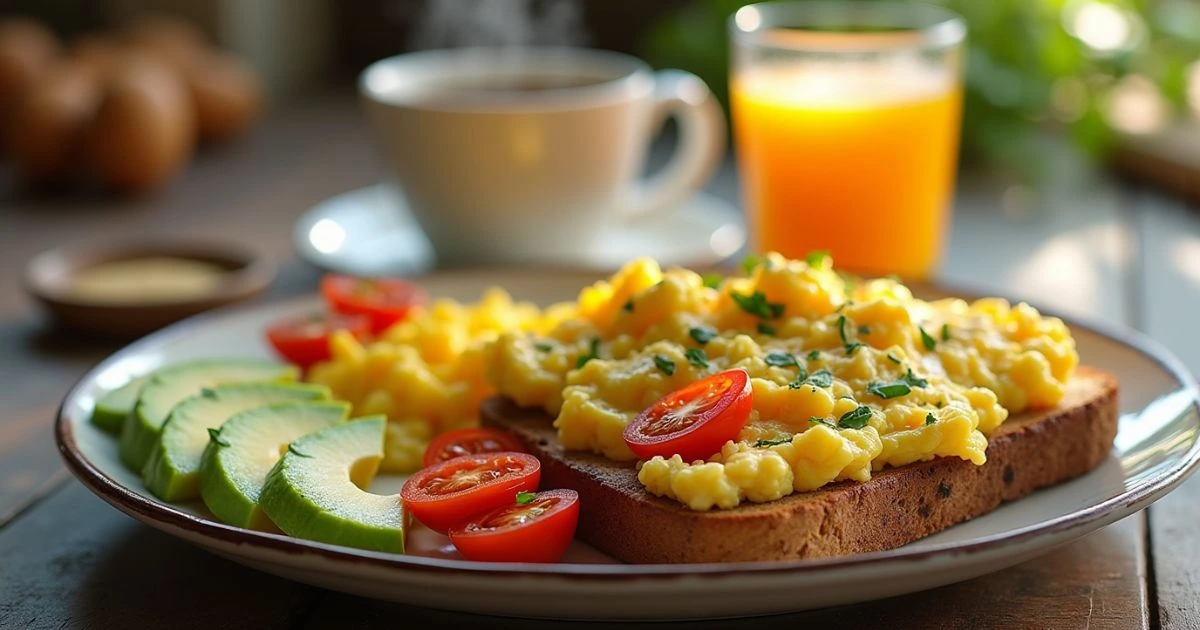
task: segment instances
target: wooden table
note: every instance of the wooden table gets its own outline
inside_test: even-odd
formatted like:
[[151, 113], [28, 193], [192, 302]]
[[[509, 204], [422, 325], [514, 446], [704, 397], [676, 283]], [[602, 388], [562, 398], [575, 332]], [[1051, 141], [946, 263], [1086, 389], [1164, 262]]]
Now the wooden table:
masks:
[[[0, 628], [259, 627], [389, 627], [451, 624], [501, 625], [501, 620], [380, 603], [288, 582], [212, 556], [136, 522], [104, 504], [69, 477], [55, 453], [51, 432], [54, 406], [73, 380], [116, 346], [63, 337], [47, 329], [20, 289], [19, 272], [32, 254], [55, 245], [133, 236], [180, 234], [238, 239], [262, 248], [282, 265], [268, 299], [313, 290], [319, 272], [295, 259], [290, 246], [291, 224], [301, 211], [330, 195], [376, 181], [381, 176], [352, 99], [332, 97], [281, 109], [240, 145], [203, 152], [185, 174], [161, 194], [136, 201], [26, 196], [8, 174], [0, 185], [0, 440]], [[1061, 312], [1120, 323], [1143, 330], [1172, 349], [1194, 370], [1200, 368], [1200, 336], [1191, 332], [1200, 307], [1200, 216], [1173, 199], [1120, 183], [1052, 145], [1047, 149], [1046, 183], [1033, 189], [1009, 184], [1003, 177], [963, 176], [944, 277], [953, 282], [1025, 298]], [[1046, 556], [1008, 570], [960, 584], [865, 605], [757, 620], [745, 625], [964, 628], [999, 627], [1085, 628], [1200, 627], [1200, 481], [1199, 477], [1149, 509]], [[709, 186], [715, 193], [736, 201], [736, 177], [728, 167]], [[524, 627], [546, 627], [548, 622], [519, 622]]]

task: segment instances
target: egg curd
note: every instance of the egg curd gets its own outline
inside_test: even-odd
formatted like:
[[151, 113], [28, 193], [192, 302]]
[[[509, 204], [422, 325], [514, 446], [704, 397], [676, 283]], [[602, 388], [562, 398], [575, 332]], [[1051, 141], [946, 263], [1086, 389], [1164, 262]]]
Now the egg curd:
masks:
[[[583, 289], [574, 307], [564, 307], [557, 318], [528, 316], [519, 330], [508, 329], [474, 353], [464, 368], [472, 371], [470, 392], [480, 392], [483, 364], [492, 387], [524, 406], [539, 406], [551, 415], [564, 448], [595, 452], [618, 461], [636, 459], [621, 437], [625, 426], [662, 396], [706, 375], [732, 368], [743, 368], [750, 377], [754, 408], [741, 434], [704, 462], [657, 457], [639, 463], [639, 479], [649, 492], [677, 500], [693, 509], [731, 508], [744, 501], [765, 502], [841, 480], [867, 481], [875, 470], [943, 456], [984, 463], [988, 435], [1012, 413], [1056, 405], [1078, 361], [1074, 342], [1062, 320], [1043, 316], [1026, 304], [1011, 305], [1002, 299], [921, 301], [894, 280], [848, 281], [833, 270], [830, 257], [818, 254], [794, 261], [770, 253], [742, 275], [710, 279], [685, 269], [662, 270], [652, 259], [636, 259], [608, 280]], [[389, 392], [424, 393], [419, 379], [408, 379], [368, 395], [381, 397], [379, 406], [413, 406], [412, 412], [443, 413], [400, 400]], [[455, 402], [453, 418], [466, 417], [479, 396], [465, 393]]]
[[387, 330], [379, 339], [363, 345], [345, 330], [335, 333], [331, 339], [331, 360], [313, 365], [306, 380], [328, 386], [336, 398], [353, 403], [353, 416], [381, 414], [388, 416], [382, 470], [407, 473], [420, 469], [423, 452], [434, 435], [455, 428], [478, 425], [478, 405], [493, 391], [484, 377], [483, 347], [504, 331], [520, 333], [544, 333], [573, 312], [569, 304], [543, 311], [532, 303], [516, 302], [503, 290], [496, 288], [488, 290], [476, 304], [464, 304], [448, 299], [437, 300], [426, 307], [416, 308], [407, 318]]

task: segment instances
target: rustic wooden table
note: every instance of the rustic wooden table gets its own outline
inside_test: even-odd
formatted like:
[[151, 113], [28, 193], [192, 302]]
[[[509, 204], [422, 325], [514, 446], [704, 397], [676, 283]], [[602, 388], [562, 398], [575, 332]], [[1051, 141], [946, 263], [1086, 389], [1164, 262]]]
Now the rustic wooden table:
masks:
[[[30, 196], [6, 173], [0, 181], [0, 455], [0, 628], [283, 627], [394, 627], [398, 625], [503, 625], [503, 620], [386, 604], [292, 583], [220, 559], [142, 525], [104, 504], [68, 476], [55, 451], [51, 430], [56, 403], [74, 379], [116, 346], [64, 337], [48, 329], [21, 290], [19, 276], [28, 258], [55, 245], [138, 236], [181, 234], [241, 240], [264, 250], [280, 263], [281, 272], [266, 299], [313, 290], [319, 273], [296, 259], [290, 247], [291, 226], [299, 213], [327, 196], [377, 181], [381, 175], [351, 99], [331, 98], [280, 109], [240, 145], [203, 153], [185, 174], [159, 195], [136, 201]], [[1200, 369], [1200, 338], [1193, 323], [1200, 306], [1200, 216], [1173, 199], [1123, 184], [1055, 150], [1049, 150], [1046, 184], [1030, 188], [1010, 185], [1000, 177], [963, 176], [944, 278], [974, 288], [1019, 296], [1055, 310], [1132, 326], [1163, 342], [1195, 370]], [[753, 625], [946, 628], [1014, 627], [1075, 628], [1200, 627], [1200, 481], [1199, 477], [1150, 508], [1042, 558], [969, 582], [870, 604], [750, 621]], [[733, 170], [724, 169], [710, 186], [717, 195], [736, 200]], [[548, 622], [521, 621], [521, 627], [546, 627]]]

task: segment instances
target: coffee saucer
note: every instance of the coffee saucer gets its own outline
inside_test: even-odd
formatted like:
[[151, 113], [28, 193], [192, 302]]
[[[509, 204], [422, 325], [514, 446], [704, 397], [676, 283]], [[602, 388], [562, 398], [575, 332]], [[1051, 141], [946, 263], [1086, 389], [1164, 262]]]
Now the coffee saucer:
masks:
[[[436, 265], [434, 250], [409, 210], [400, 190], [391, 184], [376, 184], [337, 195], [323, 201], [304, 213], [296, 223], [293, 236], [294, 246], [303, 259], [324, 270], [357, 275], [414, 275], [430, 270]], [[741, 250], [746, 240], [746, 231], [740, 212], [726, 201], [704, 192], [697, 192], [690, 199], [674, 208], [607, 227], [592, 244], [564, 257], [545, 261], [552, 265], [608, 272], [639, 256], [652, 256], [665, 266], [676, 265], [702, 268], [716, 265]]]

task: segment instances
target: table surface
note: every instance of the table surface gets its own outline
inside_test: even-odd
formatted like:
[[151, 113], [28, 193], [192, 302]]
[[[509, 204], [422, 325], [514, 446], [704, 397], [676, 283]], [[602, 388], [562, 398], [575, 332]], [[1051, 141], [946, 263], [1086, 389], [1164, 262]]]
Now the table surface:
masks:
[[[396, 623], [502, 625], [511, 621], [381, 603], [289, 582], [218, 558], [134, 521], [103, 503], [68, 475], [56, 453], [51, 432], [55, 406], [72, 381], [117, 346], [62, 336], [50, 329], [20, 287], [20, 273], [29, 257], [55, 245], [159, 235], [231, 238], [259, 247], [279, 263], [280, 273], [264, 301], [313, 290], [320, 273], [295, 258], [290, 242], [292, 223], [302, 211], [330, 195], [378, 181], [381, 173], [352, 99], [332, 96], [278, 108], [257, 130], [236, 145], [203, 151], [185, 173], [159, 194], [136, 200], [28, 193], [0, 166], [0, 455], [0, 628], [255, 627], [394, 627]], [[1194, 372], [1200, 369], [1200, 339], [1191, 324], [1200, 308], [1200, 213], [1175, 198], [1127, 184], [1048, 142], [1041, 184], [1018, 185], [1005, 175], [968, 173], [961, 177], [951, 242], [941, 276], [954, 283], [1022, 298], [1061, 313], [1126, 325], [1143, 331], [1173, 350]], [[1039, 559], [967, 582], [874, 603], [750, 621], [755, 625], [859, 627], [881, 622], [889, 627], [1200, 628], [1200, 480], [1198, 476], [1152, 507]], [[714, 178], [709, 190], [737, 203], [737, 179], [730, 165]], [[520, 621], [521, 627], [546, 627], [548, 622]]]

